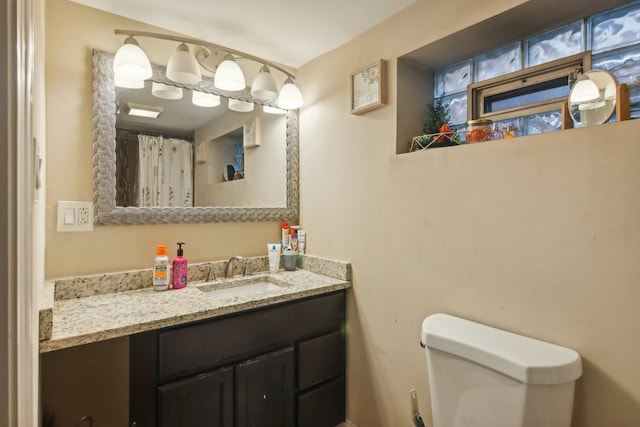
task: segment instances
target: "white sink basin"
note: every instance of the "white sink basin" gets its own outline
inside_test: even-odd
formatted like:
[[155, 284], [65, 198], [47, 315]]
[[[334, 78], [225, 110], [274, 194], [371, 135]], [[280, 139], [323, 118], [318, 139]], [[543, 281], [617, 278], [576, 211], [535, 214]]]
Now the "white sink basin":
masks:
[[210, 297], [218, 299], [224, 299], [250, 296], [278, 291], [290, 285], [285, 283], [270, 276], [254, 276], [254, 277], [238, 279], [230, 279], [225, 281], [208, 283], [198, 287], [201, 291], [206, 293]]

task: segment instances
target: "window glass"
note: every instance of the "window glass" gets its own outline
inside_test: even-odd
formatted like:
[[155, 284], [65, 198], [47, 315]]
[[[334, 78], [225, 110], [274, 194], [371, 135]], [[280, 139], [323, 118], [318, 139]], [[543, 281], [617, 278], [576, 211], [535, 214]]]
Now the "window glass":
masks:
[[592, 58], [592, 68], [605, 70], [614, 74], [620, 83], [633, 84], [640, 83], [640, 45], [631, 49], [619, 50], [613, 53], [597, 55]]
[[640, 2], [635, 2], [630, 5], [595, 15], [589, 20], [591, 37], [591, 51], [595, 53], [640, 42]]
[[443, 70], [436, 72], [435, 96], [438, 97], [445, 94], [449, 95], [458, 92], [466, 90], [468, 84], [472, 83], [472, 61], [471, 59], [446, 68]]
[[467, 119], [467, 96], [466, 92], [458, 95], [448, 96], [444, 98], [444, 105], [448, 105], [448, 110], [450, 117], [449, 123], [454, 124], [459, 124], [466, 123]]
[[476, 74], [476, 82], [517, 71], [522, 69], [522, 57], [521, 42], [513, 44], [477, 57], [475, 70]]
[[610, 72], [618, 79], [619, 83], [625, 83], [629, 85], [631, 108], [631, 118], [640, 118], [640, 45], [629, 49], [619, 50], [612, 53], [598, 55], [593, 57], [592, 68], [605, 70]]
[[525, 116], [524, 120], [525, 124], [524, 131], [524, 135], [531, 135], [561, 130], [562, 120], [560, 111], [556, 110], [539, 114]]
[[530, 67], [583, 52], [584, 50], [584, 22], [581, 20], [528, 39], [525, 43], [526, 53], [526, 66]]
[[526, 106], [530, 104], [542, 102], [564, 97], [568, 97], [570, 90], [568, 83], [568, 79], [564, 77], [546, 81], [526, 87], [486, 97], [484, 101], [484, 112], [497, 112], [502, 110]]
[[522, 135], [523, 124], [522, 124], [523, 118], [519, 117], [518, 118], [496, 121], [494, 123], [494, 128], [495, 128], [502, 133], [504, 139], [509, 138], [517, 137]]

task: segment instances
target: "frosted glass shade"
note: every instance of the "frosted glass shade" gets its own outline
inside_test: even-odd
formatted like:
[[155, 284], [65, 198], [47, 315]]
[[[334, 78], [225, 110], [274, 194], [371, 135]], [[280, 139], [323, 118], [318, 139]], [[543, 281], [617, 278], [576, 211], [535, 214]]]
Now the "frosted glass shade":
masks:
[[140, 89], [144, 88], [145, 84], [144, 80], [132, 80], [123, 78], [117, 75], [116, 74], [114, 79], [116, 87], [126, 88], [131, 89]]
[[251, 88], [251, 95], [256, 98], [270, 101], [276, 99], [278, 95], [276, 83], [268, 67], [266, 66], [262, 66], [258, 74], [253, 81]]
[[266, 105], [264, 107], [263, 105], [263, 110], [265, 113], [281, 115], [287, 114], [287, 110], [286, 110], [279, 108]]
[[214, 80], [214, 86], [219, 89], [230, 91], [239, 91], [245, 89], [246, 85], [244, 75], [240, 67], [229, 53], [227, 54], [222, 62], [218, 67], [215, 73]]
[[182, 98], [183, 96], [182, 88], [177, 87], [164, 84], [163, 83], [153, 82], [152, 87], [152, 95], [162, 99], [171, 100], [177, 100]]
[[201, 79], [201, 72], [200, 67], [195, 57], [191, 53], [188, 46], [184, 43], [181, 43], [170, 58], [167, 66], [166, 73], [167, 78], [178, 83], [187, 84], [193, 84], [198, 83]]
[[284, 85], [281, 89], [278, 98], [278, 107], [287, 110], [300, 108], [304, 103], [302, 95], [300, 91], [291, 78], [287, 78]]
[[254, 107], [254, 104], [252, 103], [230, 98], [229, 100], [228, 107], [230, 110], [238, 112], [248, 112], [253, 111]]
[[197, 106], [204, 107], [210, 107], [208, 108], [214, 107], [220, 105], [221, 101], [219, 96], [212, 94], [197, 91], [193, 91], [192, 99], [192, 103]]
[[570, 98], [570, 103], [577, 103], [590, 102], [596, 100], [599, 96], [599, 92], [598, 88], [594, 82], [590, 80], [587, 79], [583, 80], [579, 80], [574, 86], [571, 91]]
[[137, 42], [133, 37], [129, 36], [117, 52], [114, 58], [114, 72], [116, 76], [130, 80], [145, 80], [151, 78], [152, 74], [152, 70], [150, 62], [143, 50], [139, 47]]

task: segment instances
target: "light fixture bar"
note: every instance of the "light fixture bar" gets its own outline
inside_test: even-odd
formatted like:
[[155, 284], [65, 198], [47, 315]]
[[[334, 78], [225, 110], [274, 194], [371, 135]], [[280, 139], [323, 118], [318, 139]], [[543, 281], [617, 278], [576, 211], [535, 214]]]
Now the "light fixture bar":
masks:
[[248, 59], [268, 66], [278, 70], [294, 80], [295, 76], [278, 65], [264, 59], [237, 50], [212, 43], [197, 39], [195, 39], [158, 33], [148, 32], [129, 30], [115, 29], [114, 33], [118, 35], [127, 35], [135, 37], [147, 37], [178, 42], [206, 47], [216, 51], [223, 51], [237, 56], [241, 58]]

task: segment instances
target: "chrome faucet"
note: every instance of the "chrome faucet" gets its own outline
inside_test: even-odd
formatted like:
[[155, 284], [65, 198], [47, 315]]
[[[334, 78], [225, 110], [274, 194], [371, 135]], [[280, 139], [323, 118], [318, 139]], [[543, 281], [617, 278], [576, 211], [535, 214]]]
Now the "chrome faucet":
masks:
[[[225, 276], [226, 278], [233, 277], [233, 267], [234, 261], [242, 261], [244, 258], [241, 256], [232, 256], [227, 262]], [[231, 272], [231, 277], [230, 275]]]

